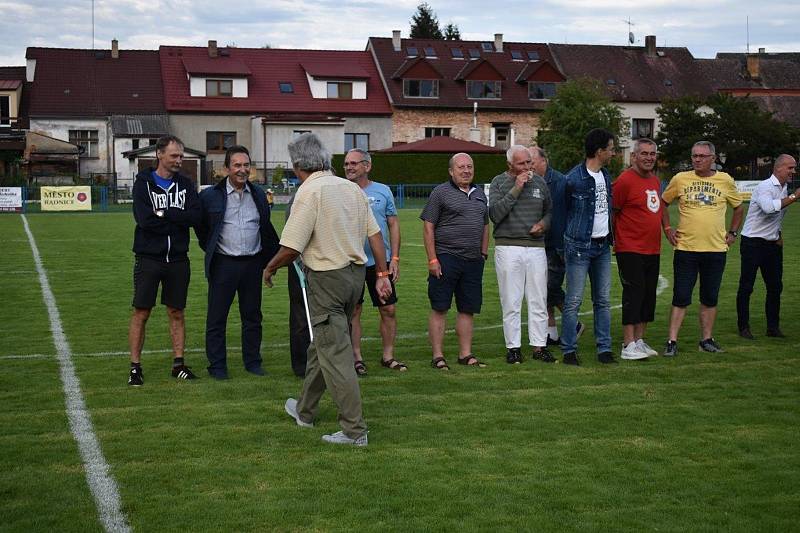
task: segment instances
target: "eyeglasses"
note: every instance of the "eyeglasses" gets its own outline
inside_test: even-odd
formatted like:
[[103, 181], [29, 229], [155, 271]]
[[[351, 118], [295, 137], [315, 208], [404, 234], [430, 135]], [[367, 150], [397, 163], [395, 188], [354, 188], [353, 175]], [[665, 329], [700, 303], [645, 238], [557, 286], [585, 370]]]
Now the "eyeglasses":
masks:
[[366, 160], [359, 160], [361, 161], [349, 162], [345, 162], [344, 165], [346, 167], [351, 166], [355, 166], [361, 163], [366, 163]]
[[714, 157], [714, 154], [692, 154], [691, 157], [693, 159], [705, 159]]

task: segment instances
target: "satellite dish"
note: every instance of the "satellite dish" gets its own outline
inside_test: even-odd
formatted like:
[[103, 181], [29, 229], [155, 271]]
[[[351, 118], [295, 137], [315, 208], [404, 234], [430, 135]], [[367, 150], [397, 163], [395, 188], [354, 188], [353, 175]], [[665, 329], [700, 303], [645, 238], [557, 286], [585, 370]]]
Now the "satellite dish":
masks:
[[629, 35], [628, 39], [630, 44], [634, 44], [635, 40], [633, 32], [629, 32]]

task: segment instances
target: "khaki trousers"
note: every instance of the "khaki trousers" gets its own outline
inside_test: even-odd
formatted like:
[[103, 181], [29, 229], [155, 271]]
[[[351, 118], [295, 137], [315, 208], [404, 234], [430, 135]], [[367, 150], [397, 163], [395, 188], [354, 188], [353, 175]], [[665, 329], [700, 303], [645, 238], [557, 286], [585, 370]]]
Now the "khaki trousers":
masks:
[[350, 320], [361, 293], [365, 278], [365, 266], [352, 264], [341, 269], [330, 271], [317, 271], [307, 270], [308, 300], [314, 339], [309, 347], [306, 374], [297, 408], [298, 414], [303, 421], [314, 421], [318, 412], [319, 402], [324, 391], [328, 389], [338, 410], [338, 421], [344, 433], [350, 438], [355, 439], [366, 433], [367, 429], [363, 418], [359, 382], [354, 368], [353, 352], [350, 335]]

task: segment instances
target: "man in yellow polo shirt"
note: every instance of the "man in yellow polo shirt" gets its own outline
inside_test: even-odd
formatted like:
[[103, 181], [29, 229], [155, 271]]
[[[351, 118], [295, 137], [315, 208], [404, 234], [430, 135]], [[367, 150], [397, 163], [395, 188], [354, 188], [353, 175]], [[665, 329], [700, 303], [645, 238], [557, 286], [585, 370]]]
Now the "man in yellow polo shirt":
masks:
[[[700, 312], [699, 317], [701, 330], [700, 351], [713, 353], [724, 352], [712, 335], [717, 312], [717, 301], [728, 248], [736, 239], [743, 215], [742, 199], [731, 176], [715, 169], [715, 146], [707, 141], [699, 141], [692, 146], [691, 159], [693, 170], [676, 174], [662, 194], [662, 198], [666, 205], [678, 199], [680, 217], [677, 229], [671, 228], [668, 207], [663, 208], [663, 225], [668, 239], [675, 249], [673, 258], [674, 280], [673, 297], [669, 328], [669, 336], [664, 356], [677, 356], [677, 337], [688, 307], [698, 275], [700, 280]], [[733, 208], [730, 228], [726, 231], [725, 222], [728, 205]]]
[[367, 258], [364, 249], [364, 242], [368, 239], [376, 261], [376, 290], [381, 299], [387, 299], [391, 294], [382, 236], [367, 199], [357, 184], [336, 176], [331, 171], [331, 154], [316, 135], [310, 133], [299, 136], [287, 146], [295, 173], [301, 181], [280, 240], [280, 249], [264, 270], [264, 283], [272, 287], [272, 277], [279, 268], [288, 265], [301, 254], [308, 284], [308, 307], [313, 334], [302, 392], [298, 400], [289, 397], [284, 408], [300, 427], [312, 427], [322, 394], [328, 388], [338, 409], [341, 431], [321, 437], [327, 443], [367, 446], [367, 428], [363, 416], [358, 379], [352, 361], [352, 347], [349, 331], [349, 324], [364, 285]]

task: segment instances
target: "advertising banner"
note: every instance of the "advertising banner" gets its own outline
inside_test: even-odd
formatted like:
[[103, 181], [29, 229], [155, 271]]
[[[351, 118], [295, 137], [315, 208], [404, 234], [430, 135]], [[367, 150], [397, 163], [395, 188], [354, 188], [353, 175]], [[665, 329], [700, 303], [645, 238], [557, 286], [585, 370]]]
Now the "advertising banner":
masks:
[[41, 186], [41, 207], [42, 211], [87, 211], [91, 210], [91, 186]]
[[752, 193], [760, 182], [761, 181], [735, 181], [737, 189], [741, 196], [744, 201], [750, 201]]
[[22, 212], [22, 187], [0, 187], [0, 211], [9, 212]]

